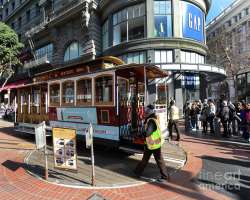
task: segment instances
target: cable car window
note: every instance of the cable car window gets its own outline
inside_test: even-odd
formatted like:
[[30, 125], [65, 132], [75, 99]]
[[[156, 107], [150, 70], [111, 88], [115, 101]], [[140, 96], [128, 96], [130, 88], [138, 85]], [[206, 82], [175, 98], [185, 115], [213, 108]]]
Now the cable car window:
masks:
[[119, 99], [121, 101], [126, 101], [126, 100], [128, 96], [128, 80], [124, 79], [120, 79], [119, 77], [118, 83]]
[[113, 96], [113, 77], [110, 75], [106, 76], [104, 76], [96, 78], [95, 81], [95, 102], [98, 104], [112, 104]]
[[62, 84], [62, 104], [65, 105], [74, 105], [74, 81], [67, 81], [63, 83]]
[[40, 96], [41, 98], [40, 93], [40, 89], [36, 88], [32, 90], [32, 104], [33, 102], [32, 107], [32, 113], [39, 114], [40, 112]]
[[59, 83], [57, 84], [50, 85], [49, 92], [50, 90], [50, 105], [53, 106], [59, 106], [60, 104], [60, 85]]
[[83, 105], [87, 104], [91, 105], [92, 99], [92, 80], [90, 79], [82, 79], [78, 81], [77, 82], [77, 103], [78, 105], [82, 105], [83, 103]]

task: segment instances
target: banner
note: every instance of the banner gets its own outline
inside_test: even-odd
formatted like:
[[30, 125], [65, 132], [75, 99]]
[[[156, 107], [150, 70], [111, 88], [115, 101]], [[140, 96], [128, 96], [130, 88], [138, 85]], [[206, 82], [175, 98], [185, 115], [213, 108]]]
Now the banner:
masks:
[[200, 42], [204, 42], [204, 22], [205, 16], [203, 11], [198, 7], [191, 3], [183, 1], [181, 1], [182, 19], [183, 38], [188, 38], [193, 39]]
[[60, 128], [53, 128], [52, 130], [53, 134], [53, 138], [54, 158], [54, 162], [55, 168], [68, 169], [73, 170], [77, 170], [77, 164], [76, 145], [76, 130], [72, 129]]

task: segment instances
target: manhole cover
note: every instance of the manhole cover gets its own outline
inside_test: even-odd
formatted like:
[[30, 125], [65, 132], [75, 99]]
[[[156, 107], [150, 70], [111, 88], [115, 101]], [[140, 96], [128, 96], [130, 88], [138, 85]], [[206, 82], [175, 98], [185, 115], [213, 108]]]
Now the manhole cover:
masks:
[[87, 200], [109, 200], [105, 198], [98, 194], [94, 194], [90, 196]]

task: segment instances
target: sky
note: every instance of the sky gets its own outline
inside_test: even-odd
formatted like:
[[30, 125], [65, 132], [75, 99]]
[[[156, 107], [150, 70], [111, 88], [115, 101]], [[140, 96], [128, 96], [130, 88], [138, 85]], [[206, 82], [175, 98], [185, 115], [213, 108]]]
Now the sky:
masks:
[[207, 17], [207, 23], [208, 23], [217, 16], [227, 7], [233, 2], [235, 1], [233, 0], [212, 0], [212, 5]]

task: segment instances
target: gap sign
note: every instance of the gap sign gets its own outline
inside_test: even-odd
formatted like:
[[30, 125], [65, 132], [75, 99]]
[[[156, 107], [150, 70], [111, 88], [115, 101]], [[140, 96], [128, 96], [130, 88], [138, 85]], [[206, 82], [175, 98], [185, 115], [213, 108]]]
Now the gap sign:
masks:
[[184, 38], [188, 38], [196, 40], [200, 42], [204, 42], [204, 13], [201, 9], [194, 5], [190, 3], [183, 1], [181, 2], [182, 12], [182, 21], [183, 36]]

